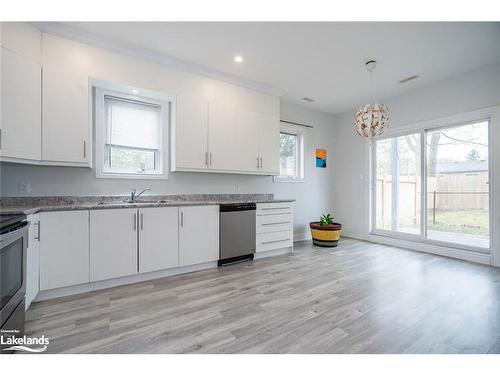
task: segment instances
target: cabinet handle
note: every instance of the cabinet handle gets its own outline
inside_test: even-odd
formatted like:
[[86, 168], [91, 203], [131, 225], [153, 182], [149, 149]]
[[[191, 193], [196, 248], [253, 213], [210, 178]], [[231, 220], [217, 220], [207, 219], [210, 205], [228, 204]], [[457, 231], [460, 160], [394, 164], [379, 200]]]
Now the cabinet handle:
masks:
[[289, 221], [283, 221], [281, 222], [267, 223], [263, 223], [262, 226], [276, 225], [283, 224], [287, 224], [291, 222]]
[[84, 139], [83, 144], [83, 157], [85, 160], [86, 156], [86, 142]]
[[37, 227], [36, 233], [37, 233], [35, 238], [34, 239], [38, 241], [40, 241], [40, 222], [39, 220], [33, 224]]
[[140, 229], [143, 230], [143, 213], [141, 213], [140, 216]]
[[208, 152], [206, 152], [205, 155], [205, 164], [208, 168], [209, 165], [208, 158]]
[[135, 213], [134, 214], [134, 227], [133, 225], [134, 231], [136, 231], [137, 223], [136, 224], [137, 218], [136, 216], [138, 215]]
[[212, 165], [212, 152], [210, 152], [210, 156], [209, 163], [211, 167]]
[[262, 170], [263, 166], [263, 160], [261, 156], [260, 158], [260, 167]]
[[291, 239], [280, 239], [282, 240], [277, 240], [262, 242], [263, 246], [265, 244], [267, 244], [282, 242], [288, 241]]
[[261, 158], [257, 157], [257, 168], [260, 168], [260, 159]]
[[183, 221], [184, 223], [183, 216], [184, 218], [183, 213], [181, 210], [181, 227], [183, 227]]

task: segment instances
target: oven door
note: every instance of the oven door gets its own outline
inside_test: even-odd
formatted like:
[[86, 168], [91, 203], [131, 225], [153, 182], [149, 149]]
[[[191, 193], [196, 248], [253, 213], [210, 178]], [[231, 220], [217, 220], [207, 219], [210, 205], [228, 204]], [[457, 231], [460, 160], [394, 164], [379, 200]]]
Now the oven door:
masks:
[[2, 327], [24, 298], [26, 286], [26, 267], [27, 245], [28, 236], [27, 233], [28, 228], [27, 223], [23, 223], [16, 230], [0, 235], [0, 327]]

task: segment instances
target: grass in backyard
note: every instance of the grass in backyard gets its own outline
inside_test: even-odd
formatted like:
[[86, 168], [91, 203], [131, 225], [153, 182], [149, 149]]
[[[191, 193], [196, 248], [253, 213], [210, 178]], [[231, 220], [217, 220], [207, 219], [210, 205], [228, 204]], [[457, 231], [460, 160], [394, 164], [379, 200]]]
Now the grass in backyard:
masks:
[[436, 211], [435, 219], [435, 223], [434, 225], [432, 209], [428, 213], [428, 225], [429, 229], [439, 231], [455, 233], [461, 233], [482, 236], [488, 236], [489, 232], [489, 218], [488, 211], [478, 210]]

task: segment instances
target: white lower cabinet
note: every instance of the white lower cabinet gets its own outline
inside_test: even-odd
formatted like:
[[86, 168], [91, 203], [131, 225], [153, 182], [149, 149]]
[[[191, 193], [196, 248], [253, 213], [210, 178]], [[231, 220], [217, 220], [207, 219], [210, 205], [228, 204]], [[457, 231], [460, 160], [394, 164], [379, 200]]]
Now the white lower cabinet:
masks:
[[136, 274], [138, 271], [138, 252], [137, 247], [138, 213], [137, 209], [104, 209], [90, 211], [90, 282], [98, 281]]
[[62, 211], [60, 212], [45, 212], [39, 213], [39, 221], [36, 222], [35, 237], [39, 242], [40, 256], [40, 291], [81, 284], [89, 282], [89, 211]]
[[183, 207], [179, 208], [179, 266], [186, 266], [210, 262], [217, 261], [219, 257], [219, 206], [192, 206], [190, 207]]
[[26, 273], [26, 284], [25, 307], [27, 311], [31, 303], [36, 297], [40, 289], [39, 281], [40, 271], [40, 248], [38, 239], [39, 231], [39, 227], [38, 214], [32, 214], [27, 216], [30, 224], [28, 231], [28, 239]]
[[268, 251], [283, 249], [293, 247], [293, 202], [280, 202], [278, 203], [267, 203], [257, 204], [256, 217], [256, 253], [264, 253]]
[[178, 207], [168, 207], [166, 208], [145, 208], [139, 210], [139, 272], [149, 272], [178, 267], [179, 263], [179, 254], [178, 247], [179, 243], [178, 218]]

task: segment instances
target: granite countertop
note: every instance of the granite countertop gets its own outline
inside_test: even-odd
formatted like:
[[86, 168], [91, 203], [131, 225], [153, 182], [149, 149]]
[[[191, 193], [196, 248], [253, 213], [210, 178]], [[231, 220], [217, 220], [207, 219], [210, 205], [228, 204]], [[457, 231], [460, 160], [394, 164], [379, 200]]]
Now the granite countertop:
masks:
[[128, 196], [63, 196], [41, 197], [16, 197], [0, 198], [0, 213], [18, 213], [31, 214], [39, 212], [56, 211], [81, 210], [102, 209], [125, 208], [166, 207], [192, 206], [215, 205], [235, 203], [269, 203], [294, 202], [294, 199], [275, 199], [273, 194], [209, 194], [205, 195], [173, 195], [169, 196], [161, 195], [151, 195], [139, 197], [136, 203], [127, 203]]

